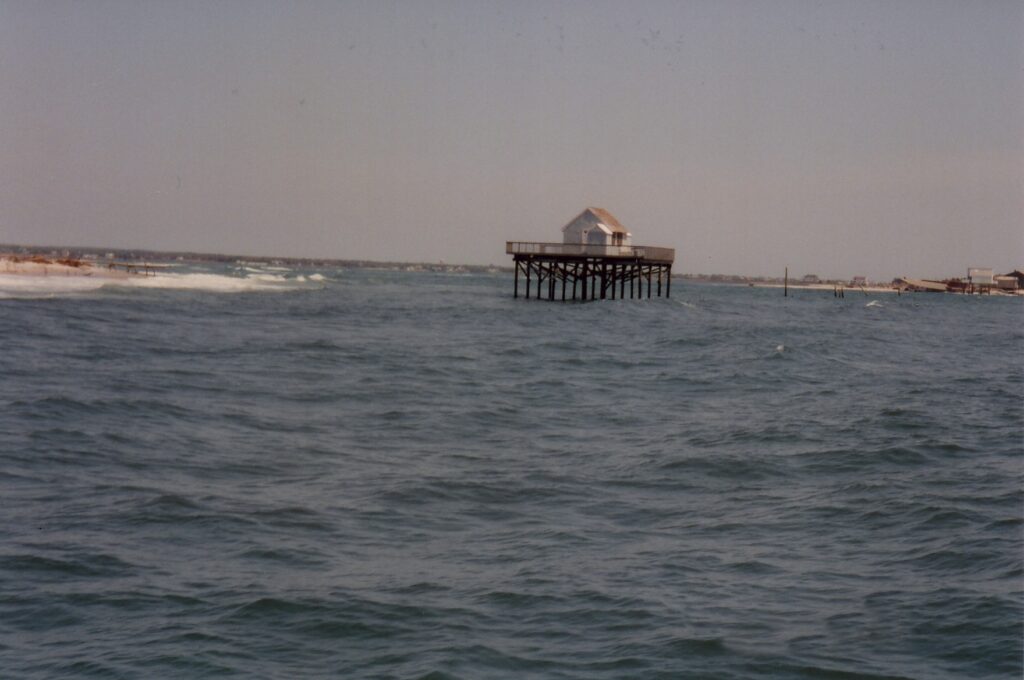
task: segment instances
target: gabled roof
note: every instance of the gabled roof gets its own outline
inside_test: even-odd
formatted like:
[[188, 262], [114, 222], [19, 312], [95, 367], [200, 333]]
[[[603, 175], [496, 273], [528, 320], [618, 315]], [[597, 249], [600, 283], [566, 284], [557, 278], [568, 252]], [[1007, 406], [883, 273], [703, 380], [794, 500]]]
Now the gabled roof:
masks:
[[609, 212], [602, 208], [588, 207], [563, 227], [563, 231], [576, 222], [581, 219], [585, 219], [603, 224], [613, 233], [618, 233], [627, 234], [629, 233], [623, 225]]

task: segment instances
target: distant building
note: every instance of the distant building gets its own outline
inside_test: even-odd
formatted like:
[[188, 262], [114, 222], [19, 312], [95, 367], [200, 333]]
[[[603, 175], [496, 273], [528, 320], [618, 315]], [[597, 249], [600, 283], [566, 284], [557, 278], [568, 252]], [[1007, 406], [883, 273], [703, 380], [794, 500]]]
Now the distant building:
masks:
[[625, 299], [628, 291], [629, 298], [670, 297], [672, 274], [671, 268], [675, 258], [674, 248], [633, 245], [630, 233], [609, 211], [589, 206], [562, 228], [563, 243], [514, 241], [506, 241], [506, 253], [514, 257], [513, 297], [519, 298], [520, 274], [524, 279], [526, 297], [546, 298], [550, 301]]
[[865, 276], [854, 276], [849, 284], [853, 287], [863, 287], [867, 285], [867, 280]]
[[[1014, 270], [1014, 271], [997, 278], [1000, 279], [1013, 279], [1016, 283], [1016, 287], [1013, 289], [1024, 289], [1024, 271], [1018, 270]], [[1003, 286], [999, 287], [1003, 289]]]
[[1002, 290], [1016, 291], [1021, 287], [1019, 279], [1011, 274], [1010, 275], [996, 276], [995, 279], [995, 285], [997, 289]]
[[992, 268], [968, 268], [968, 281], [975, 286], [990, 286], [994, 285], [994, 274]]
[[802, 283], [807, 284], [817, 284], [821, 282], [820, 276], [813, 274], [806, 274], [802, 279]]
[[974, 293], [983, 293], [991, 291], [995, 286], [994, 271], [990, 268], [968, 268], [968, 291]]
[[631, 234], [625, 228], [611, 213], [601, 208], [588, 207], [571, 221], [563, 227], [563, 244], [578, 244], [614, 246], [627, 246], [631, 244]]

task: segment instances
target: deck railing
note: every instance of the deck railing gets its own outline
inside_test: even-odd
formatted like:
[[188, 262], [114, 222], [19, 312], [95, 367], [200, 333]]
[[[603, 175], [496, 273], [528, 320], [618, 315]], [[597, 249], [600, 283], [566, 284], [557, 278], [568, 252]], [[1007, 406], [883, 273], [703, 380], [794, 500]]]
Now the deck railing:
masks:
[[674, 249], [670, 248], [634, 245], [608, 245], [531, 242], [519, 242], [511, 241], [506, 243], [506, 254], [523, 254], [574, 257], [603, 257], [636, 259], [670, 263], [674, 261]]

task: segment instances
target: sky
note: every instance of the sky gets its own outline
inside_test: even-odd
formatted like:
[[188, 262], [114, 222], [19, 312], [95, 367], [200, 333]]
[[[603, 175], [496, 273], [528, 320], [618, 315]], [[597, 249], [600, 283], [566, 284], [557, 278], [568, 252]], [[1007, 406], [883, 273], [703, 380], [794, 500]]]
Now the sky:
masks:
[[117, 247], [307, 257], [507, 265], [506, 240], [561, 241], [561, 227], [588, 205], [607, 208], [633, 233], [634, 243], [677, 248], [676, 272], [781, 276], [813, 273], [828, 277], [963, 276], [969, 266], [1024, 269], [1024, 4], [1018, 0], [689, 0], [612, 2], [446, 1], [74, 0], [0, 0], [0, 243]]

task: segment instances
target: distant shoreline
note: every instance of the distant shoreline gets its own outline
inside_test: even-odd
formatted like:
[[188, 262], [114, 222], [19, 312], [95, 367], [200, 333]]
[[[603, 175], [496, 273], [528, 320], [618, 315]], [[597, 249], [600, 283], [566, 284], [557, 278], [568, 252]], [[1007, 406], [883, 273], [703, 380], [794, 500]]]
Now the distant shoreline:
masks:
[[[858, 292], [871, 293], [898, 293], [898, 289], [892, 286], [881, 286], [876, 284], [863, 286], [852, 286], [848, 284], [807, 284], [799, 283], [797, 284], [789, 283], [787, 288], [792, 289], [832, 291], [837, 288], [843, 291], [847, 294], [854, 294]], [[749, 283], [749, 287], [772, 288], [783, 288], [787, 287], [785, 283]]]
[[[92, 261], [107, 259], [126, 261], [249, 263], [310, 267], [323, 266], [362, 269], [380, 269], [410, 271], [488, 273], [513, 273], [513, 267], [502, 265], [473, 265], [438, 262], [405, 262], [327, 258], [311, 258], [208, 253], [188, 251], [165, 251], [123, 248], [9, 244], [0, 244], [0, 255], [41, 256], [52, 259], [71, 258]], [[783, 280], [764, 277], [736, 275], [674, 273], [672, 279], [709, 283], [766, 287], [783, 284]], [[819, 285], [831, 288], [832, 282], [824, 282]], [[790, 287], [808, 286], [790, 282]], [[849, 285], [847, 281], [835, 285]]]
[[[236, 264], [260, 264], [297, 267], [332, 267], [356, 269], [443, 273], [513, 273], [512, 266], [389, 261], [269, 256], [97, 247], [0, 244], [0, 259], [41, 257], [50, 260], [51, 273], [119, 278], [129, 275], [124, 272], [108, 271], [104, 264], [112, 260], [123, 262], [182, 262]], [[782, 278], [736, 275], [674, 273], [672, 279], [712, 284], [765, 288], [782, 288], [787, 285]], [[895, 293], [900, 291], [895, 285], [870, 282], [865, 286], [853, 285], [848, 281], [836, 279], [809, 283], [790, 281], [787, 287], [797, 290], [811, 290], [830, 291], [838, 288], [847, 293]], [[17, 272], [10, 266], [0, 267], [0, 274], [33, 274], [46, 275], [46, 269], [35, 267], [20, 268]], [[56, 267], [58, 260], [81, 260], [78, 271], [70, 267]], [[1008, 292], [994, 292], [994, 294], [1022, 295], [1024, 291]]]
[[91, 277], [101, 279], [125, 279], [134, 275], [126, 270], [100, 266], [97, 262], [80, 260], [76, 258], [50, 258], [36, 254], [28, 256], [21, 256], [0, 250], [0, 275], [5, 275], [23, 277]]
[[329, 267], [463, 273], [482, 273], [513, 272], [512, 266], [451, 264], [447, 263], [403, 262], [325, 258], [309, 258], [208, 253], [186, 251], [166, 251], [97, 247], [45, 246], [10, 244], [0, 244], [0, 257], [9, 256], [27, 257], [40, 256], [55, 260], [69, 258], [93, 263], [108, 260], [150, 262], [196, 262], [232, 264], [237, 263], [252, 263], [301, 267]]

